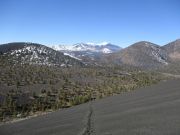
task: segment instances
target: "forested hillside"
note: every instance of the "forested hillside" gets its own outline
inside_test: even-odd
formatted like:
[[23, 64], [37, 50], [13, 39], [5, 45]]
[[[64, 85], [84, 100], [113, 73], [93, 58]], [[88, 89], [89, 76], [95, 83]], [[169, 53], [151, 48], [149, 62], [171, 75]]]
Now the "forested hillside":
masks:
[[79, 68], [75, 67], [64, 68], [52, 67], [41, 65], [14, 65], [10, 63], [3, 63], [1, 58], [0, 71], [1, 69], [0, 76], [0, 121], [6, 121], [18, 117], [20, 118], [32, 115], [37, 112], [41, 112], [55, 110], [61, 108], [66, 108], [92, 100], [99, 99], [104, 97], [118, 94], [124, 92], [133, 90], [138, 87], [146, 86], [151, 84], [156, 83], [162, 79], [161, 75], [157, 73], [140, 71], [138, 69], [123, 67], [83, 67]]

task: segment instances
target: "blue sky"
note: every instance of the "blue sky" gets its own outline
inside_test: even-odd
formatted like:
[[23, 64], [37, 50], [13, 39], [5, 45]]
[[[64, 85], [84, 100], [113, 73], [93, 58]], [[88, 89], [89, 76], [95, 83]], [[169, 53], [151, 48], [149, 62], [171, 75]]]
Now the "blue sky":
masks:
[[137, 41], [146, 40], [162, 45], [174, 40], [180, 37], [180, 0], [0, 0], [0, 43], [4, 43], [18, 41], [34, 42], [48, 45], [63, 44], [72, 44], [82, 42], [93, 42], [97, 43], [106, 41], [125, 47]]

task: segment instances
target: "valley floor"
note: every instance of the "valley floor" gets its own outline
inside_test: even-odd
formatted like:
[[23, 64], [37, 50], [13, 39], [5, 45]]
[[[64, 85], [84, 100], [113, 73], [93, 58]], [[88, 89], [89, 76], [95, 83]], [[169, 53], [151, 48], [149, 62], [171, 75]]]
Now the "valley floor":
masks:
[[146, 88], [142, 88], [135, 91], [114, 96], [72, 107], [68, 109], [63, 110], [54, 112], [46, 115], [36, 117], [28, 120], [20, 121], [15, 123], [7, 124], [0, 126], [0, 134], [3, 135], [68, 135], [130, 135], [176, 135], [180, 134], [180, 127], [179, 129], [180, 121], [180, 80], [171, 80], [162, 82], [156, 85], [150, 86]]

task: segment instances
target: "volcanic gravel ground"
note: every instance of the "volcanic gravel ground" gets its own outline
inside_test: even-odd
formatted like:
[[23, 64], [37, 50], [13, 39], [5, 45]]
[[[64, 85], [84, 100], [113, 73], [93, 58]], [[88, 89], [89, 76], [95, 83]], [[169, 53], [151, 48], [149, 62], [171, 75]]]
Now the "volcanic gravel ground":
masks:
[[144, 88], [139, 89], [132, 92], [126, 93], [120, 95], [109, 97], [99, 100], [76, 106], [71, 108], [58, 111], [43, 116], [39, 116], [34, 118], [0, 126], [0, 135], [180, 135], [180, 80], [168, 80], [155, 85]]

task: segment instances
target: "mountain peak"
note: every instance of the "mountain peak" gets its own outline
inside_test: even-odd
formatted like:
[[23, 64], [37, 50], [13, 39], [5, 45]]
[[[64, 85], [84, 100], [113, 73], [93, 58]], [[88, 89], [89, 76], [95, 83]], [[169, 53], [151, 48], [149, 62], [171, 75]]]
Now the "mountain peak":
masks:
[[107, 42], [95, 43], [89, 42], [85, 44], [96, 46], [104, 46], [112, 43]]
[[180, 42], [180, 38], [179, 37], [176, 41]]
[[159, 47], [159, 45], [152, 43], [148, 41], [139, 41], [141, 42], [137, 42], [127, 48], [136, 47]]
[[147, 41], [140, 41], [134, 44], [143, 44], [150, 45], [154, 45], [154, 43]]
[[176, 40], [171, 42], [165, 45], [164, 47], [176, 47], [180, 46], [180, 39], [178, 39]]
[[176, 44], [180, 45], [180, 39], [178, 39], [174, 41]]

